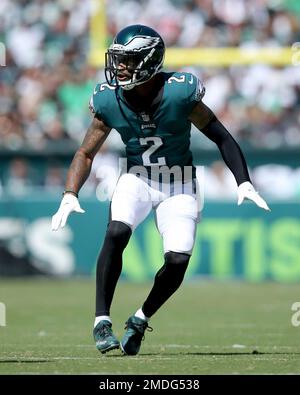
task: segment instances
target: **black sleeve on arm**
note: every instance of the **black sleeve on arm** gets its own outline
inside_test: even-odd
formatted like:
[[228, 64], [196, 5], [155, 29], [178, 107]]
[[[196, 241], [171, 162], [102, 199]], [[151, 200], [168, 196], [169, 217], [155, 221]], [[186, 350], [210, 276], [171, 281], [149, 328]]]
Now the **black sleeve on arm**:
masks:
[[242, 183], [247, 181], [251, 182], [246, 163], [244, 156], [239, 146], [235, 140], [218, 119], [215, 116], [201, 131], [211, 140], [216, 143], [220, 151], [224, 161], [233, 174], [235, 178], [238, 185]]

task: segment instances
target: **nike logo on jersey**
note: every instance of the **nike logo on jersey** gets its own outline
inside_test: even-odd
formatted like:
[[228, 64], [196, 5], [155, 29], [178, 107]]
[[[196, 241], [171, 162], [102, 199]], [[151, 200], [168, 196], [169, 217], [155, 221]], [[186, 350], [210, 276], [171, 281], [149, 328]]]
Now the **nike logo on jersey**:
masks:
[[193, 79], [194, 79], [192, 75], [191, 75], [190, 80], [188, 80], [189, 85], [190, 84], [193, 84]]
[[94, 90], [93, 94], [96, 95], [98, 91], [97, 87], [98, 87], [97, 85], [94, 89]]

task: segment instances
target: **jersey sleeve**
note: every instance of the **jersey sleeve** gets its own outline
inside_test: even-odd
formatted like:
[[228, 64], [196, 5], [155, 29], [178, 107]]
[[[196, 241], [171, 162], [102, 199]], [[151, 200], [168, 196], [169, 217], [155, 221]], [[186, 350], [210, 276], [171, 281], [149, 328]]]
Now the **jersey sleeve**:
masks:
[[194, 75], [190, 73], [186, 73], [186, 90], [184, 99], [186, 115], [187, 114], [189, 115], [192, 111], [195, 105], [201, 101], [205, 94], [205, 88], [203, 84], [199, 78]]
[[89, 102], [89, 108], [92, 114], [103, 121], [108, 127], [112, 127], [111, 125], [114, 112], [114, 106], [115, 96], [114, 92], [115, 88], [110, 87], [107, 83], [103, 82], [96, 85], [92, 95]]

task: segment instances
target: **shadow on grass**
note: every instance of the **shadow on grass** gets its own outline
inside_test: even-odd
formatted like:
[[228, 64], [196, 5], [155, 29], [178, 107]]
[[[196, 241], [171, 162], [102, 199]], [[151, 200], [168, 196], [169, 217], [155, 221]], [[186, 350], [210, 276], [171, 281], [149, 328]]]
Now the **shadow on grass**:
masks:
[[0, 361], [0, 365], [2, 363], [44, 363], [55, 362], [50, 359], [46, 360], [26, 360], [10, 359], [1, 359]]
[[103, 356], [103, 358], [129, 358], [141, 356], [141, 357], [148, 356], [160, 356], [158, 357], [167, 356], [178, 356], [182, 355], [191, 356], [248, 356], [253, 355], [251, 356], [260, 355], [300, 355], [300, 352], [260, 352], [255, 350], [251, 352], [177, 352], [179, 353], [171, 352], [167, 352], [159, 353], [161, 352], [153, 353], [141, 353], [137, 355], [133, 356], [123, 355], [111, 355], [113, 354]]
[[254, 355], [300, 355], [300, 352], [263, 352], [255, 350], [254, 351], [240, 352], [180, 352], [176, 353], [164, 352], [163, 354], [155, 353], [144, 353], [140, 355], [146, 356], [149, 355], [149, 356], [158, 355], [189, 355], [210, 356], [229, 356], [229, 357], [233, 356]]

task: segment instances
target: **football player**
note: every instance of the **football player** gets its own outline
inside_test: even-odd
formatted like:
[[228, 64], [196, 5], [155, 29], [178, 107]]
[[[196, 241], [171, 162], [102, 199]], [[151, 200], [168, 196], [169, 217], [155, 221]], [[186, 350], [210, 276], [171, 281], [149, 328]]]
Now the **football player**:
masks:
[[[190, 131], [192, 123], [217, 145], [226, 164], [233, 174], [237, 184], [238, 205], [248, 198], [265, 210], [269, 210], [268, 206], [255, 190], [251, 182], [244, 157], [238, 144], [215, 115], [202, 101], [206, 89], [194, 74], [182, 72], [162, 72], [165, 52], [165, 45], [160, 35], [150, 27], [139, 25], [132, 25], [121, 30], [114, 39], [106, 54], [106, 82], [97, 84], [90, 101], [90, 108], [94, 117], [81, 146], [76, 152], [68, 172], [62, 200], [59, 209], [52, 219], [52, 231], [64, 226], [71, 212], [84, 212], [78, 200], [78, 193], [89, 175], [94, 157], [112, 129], [118, 130], [126, 148], [126, 165], [119, 179], [111, 201], [110, 218], [102, 248], [98, 258], [96, 276], [96, 310], [93, 334], [97, 349], [102, 353], [120, 347], [125, 355], [135, 355], [139, 352], [142, 340], [150, 319], [182, 283], [194, 246], [196, 226], [199, 219], [199, 205], [195, 172], [190, 146]], [[110, 309], [116, 285], [122, 270], [122, 254], [134, 230], [150, 213], [152, 208], [155, 212], [157, 228], [163, 239], [164, 263], [155, 276], [153, 286], [143, 304], [126, 322], [125, 333], [120, 343], [113, 333]]]

